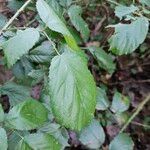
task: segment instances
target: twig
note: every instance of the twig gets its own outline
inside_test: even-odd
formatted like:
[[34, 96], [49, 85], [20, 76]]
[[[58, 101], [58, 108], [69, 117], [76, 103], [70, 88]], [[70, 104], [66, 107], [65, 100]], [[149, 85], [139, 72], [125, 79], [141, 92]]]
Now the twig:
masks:
[[111, 0], [106, 0], [111, 3], [119, 6], [120, 5], [122, 4], [120, 4], [115, 1]]
[[150, 94], [144, 99], [145, 100], [141, 102], [137, 108], [137, 109], [133, 114], [124, 125], [120, 131], [120, 133], [124, 131], [132, 121], [139, 113], [143, 108], [146, 103], [150, 100]]
[[133, 122], [135, 121], [131, 122], [131, 124], [139, 126], [146, 128], [150, 128], [150, 126], [148, 125], [142, 124], [138, 122]]
[[6, 24], [2, 29], [1, 31], [0, 29], [0, 36], [3, 32], [3, 31], [7, 29], [10, 25], [18, 16], [26, 7], [32, 0], [29, 0], [24, 3], [24, 4], [14, 15]]
[[114, 85], [123, 84], [136, 83], [149, 83], [150, 81], [150, 79], [146, 79], [148, 80], [132, 80], [119, 82], [113, 83], [108, 84], [112, 86]]
[[51, 43], [54, 49], [59, 56], [60, 54], [57, 49], [55, 45], [49, 37], [45, 31], [43, 31], [43, 32], [46, 37]]

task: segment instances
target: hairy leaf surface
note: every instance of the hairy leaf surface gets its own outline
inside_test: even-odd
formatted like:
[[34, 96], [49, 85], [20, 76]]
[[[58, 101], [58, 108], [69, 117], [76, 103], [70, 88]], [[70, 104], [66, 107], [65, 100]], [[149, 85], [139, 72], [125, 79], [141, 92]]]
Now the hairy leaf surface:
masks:
[[84, 126], [88, 124], [92, 118], [95, 109], [96, 101], [96, 87], [92, 76], [89, 71], [87, 67], [87, 61], [84, 55], [80, 53], [68, 52], [66, 52], [59, 56], [56, 56], [52, 61], [49, 74], [49, 79], [50, 79], [49, 83], [51, 98], [51, 102], [52, 110], [56, 119], [58, 122], [66, 127], [76, 130], [81, 130]]
[[60, 150], [61, 148], [61, 146], [55, 138], [48, 134], [38, 133], [36, 134], [31, 134], [24, 137], [19, 143], [16, 148], [16, 150], [33, 150], [31, 149], [38, 150]]
[[18, 32], [17, 35], [12, 38], [11, 38], [2, 45], [3, 49], [4, 49], [4, 53], [7, 60], [7, 63], [9, 67], [14, 65], [16, 62], [18, 60], [32, 48], [39, 39], [39, 33], [36, 29], [32, 28], [29, 28], [23, 31]]
[[96, 149], [100, 148], [100, 146], [104, 143], [105, 139], [105, 135], [104, 131], [102, 127], [97, 120], [93, 120], [90, 124], [90, 125], [85, 128], [81, 131], [79, 140], [88, 148], [92, 149]]
[[133, 150], [134, 143], [133, 142], [131, 138], [125, 133], [120, 133], [122, 134], [117, 135], [112, 141], [109, 146], [109, 150]]
[[0, 126], [0, 149], [3, 150], [7, 150], [8, 146], [7, 140], [7, 136], [6, 131], [2, 128]]
[[111, 37], [109, 43], [110, 41], [110, 50], [114, 53], [119, 55], [131, 53], [138, 48], [140, 44], [144, 41], [148, 32], [149, 23], [147, 19], [143, 17], [139, 17], [138, 19], [134, 21], [130, 24], [120, 24], [122, 23], [113, 26], [111, 27], [115, 27], [115, 34]]
[[76, 42], [74, 38], [68, 29], [65, 24], [53, 9], [54, 8], [49, 5], [43, 0], [38, 0], [36, 5], [37, 9], [38, 12], [40, 17], [45, 24], [52, 30], [60, 33], [63, 34], [66, 41], [71, 48], [75, 50], [79, 50], [79, 47], [78, 47]]
[[46, 109], [42, 104], [37, 101], [33, 99], [29, 99], [17, 105], [10, 110], [7, 116], [6, 121], [6, 125], [11, 128], [21, 130], [31, 130], [41, 126], [47, 121], [48, 117], [48, 113]]
[[123, 19], [121, 18], [132, 13], [136, 11], [137, 10], [139, 9], [135, 6], [133, 5], [132, 5], [128, 7], [126, 6], [120, 5], [116, 7], [115, 10], [115, 15], [121, 19]]
[[69, 8], [68, 13], [68, 14], [73, 25], [74, 25], [77, 30], [78, 31], [80, 32], [84, 40], [87, 41], [89, 37], [90, 31], [88, 27], [88, 25], [81, 16], [82, 12], [82, 8], [79, 6], [73, 5]]

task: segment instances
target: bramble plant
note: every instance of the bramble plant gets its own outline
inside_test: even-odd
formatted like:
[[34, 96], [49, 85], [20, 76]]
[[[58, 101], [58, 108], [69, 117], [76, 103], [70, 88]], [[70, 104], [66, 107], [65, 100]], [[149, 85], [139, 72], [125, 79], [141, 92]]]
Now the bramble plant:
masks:
[[[98, 149], [102, 147], [105, 142], [105, 135], [104, 128], [110, 120], [112, 116], [119, 122], [120, 131], [116, 137], [109, 143], [109, 150], [133, 150], [134, 144], [130, 135], [124, 132], [128, 125], [143, 107], [150, 100], [150, 95], [141, 103], [135, 112], [130, 118], [124, 113], [130, 108], [130, 101], [129, 97], [124, 95], [118, 91], [114, 91], [112, 102], [110, 102], [107, 93], [107, 87], [102, 85], [100, 86], [96, 84], [95, 79], [88, 67], [89, 55], [96, 61], [96, 67], [106, 71], [110, 76], [116, 71], [116, 65], [114, 58], [118, 55], [125, 55], [133, 53], [144, 41], [148, 33], [150, 19], [148, 18], [150, 5], [149, 0], [140, 0], [138, 4], [134, 2], [128, 6], [111, 0], [106, 1], [108, 5], [115, 9], [115, 14], [118, 24], [106, 26], [106, 29], [114, 30], [113, 34], [109, 37], [107, 45], [109, 44], [109, 52], [106, 52], [105, 47], [95, 45], [83, 47], [83, 43], [86, 43], [90, 37], [90, 27], [86, 21], [82, 16], [82, 6], [79, 1], [67, 0], [32, 0], [22, 1], [12, 0], [7, 5], [17, 13], [8, 21], [4, 15], [0, 14], [0, 51], [3, 57], [0, 60], [0, 64], [12, 70], [13, 76], [9, 81], [0, 84], [0, 96], [9, 96], [9, 110], [4, 110], [4, 106], [0, 105], [0, 150], [38, 150], [56, 150], [65, 149], [65, 147], [70, 147], [69, 138], [69, 132], [72, 131], [76, 133], [79, 141], [86, 149]], [[36, 13], [33, 20], [22, 27], [18, 27], [13, 24], [15, 20], [22, 12], [30, 9]], [[30, 93], [32, 86], [40, 85], [41, 91], [38, 102]], [[97, 116], [94, 110], [108, 113], [109, 121]], [[39, 25], [31, 26], [34, 21]], [[95, 1], [88, 2], [93, 4]]]

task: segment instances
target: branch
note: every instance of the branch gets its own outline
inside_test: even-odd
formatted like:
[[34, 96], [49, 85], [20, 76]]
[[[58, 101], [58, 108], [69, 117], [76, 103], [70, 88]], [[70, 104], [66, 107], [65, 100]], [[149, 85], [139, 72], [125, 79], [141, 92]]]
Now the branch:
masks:
[[0, 29], [0, 36], [3, 32], [3, 31], [7, 29], [10, 25], [18, 16], [26, 7], [32, 0], [29, 0], [24, 3], [24, 4], [14, 15], [6, 24], [2, 29], [1, 31]]
[[120, 131], [120, 133], [123, 132], [132, 121], [139, 113], [143, 108], [146, 103], [150, 100], [150, 94], [138, 105], [137, 109], [133, 114], [124, 125]]

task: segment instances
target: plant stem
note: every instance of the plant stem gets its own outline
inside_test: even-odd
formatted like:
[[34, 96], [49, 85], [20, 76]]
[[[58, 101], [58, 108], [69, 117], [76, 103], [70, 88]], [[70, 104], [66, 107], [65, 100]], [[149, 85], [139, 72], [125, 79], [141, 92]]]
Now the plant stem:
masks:
[[150, 94], [144, 99], [145, 100], [141, 102], [137, 108], [137, 109], [133, 114], [124, 125], [120, 131], [120, 133], [123, 132], [132, 121], [139, 113], [143, 108], [146, 103], [150, 100]]
[[7, 29], [10, 25], [18, 16], [26, 7], [32, 0], [29, 0], [24, 3], [24, 4], [14, 15], [6, 24], [2, 29], [1, 31], [0, 29], [0, 35], [1, 35], [3, 31]]
[[130, 122], [134, 125], [141, 126], [141, 127], [148, 128], [150, 129], [150, 126], [145, 124], [142, 124], [138, 122]]
[[59, 56], [60, 54], [57, 49], [55, 45], [49, 37], [45, 31], [43, 31], [44, 34], [51, 43], [54, 49]]
[[119, 6], [120, 4], [115, 1], [111, 0], [106, 0], [111, 3]]

